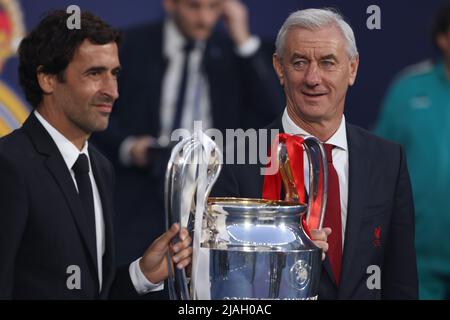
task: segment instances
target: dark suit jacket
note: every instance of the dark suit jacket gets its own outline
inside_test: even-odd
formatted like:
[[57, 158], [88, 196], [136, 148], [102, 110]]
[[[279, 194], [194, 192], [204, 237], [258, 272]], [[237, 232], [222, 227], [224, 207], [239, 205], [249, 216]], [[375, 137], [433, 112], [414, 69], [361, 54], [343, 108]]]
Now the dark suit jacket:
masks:
[[[33, 113], [24, 123], [23, 127], [0, 139], [0, 299], [90, 299], [114, 297], [138, 297], [132, 284], [126, 267], [116, 272], [112, 221], [113, 211], [112, 198], [114, 178], [112, 164], [93, 147], [89, 145], [89, 153], [94, 176], [98, 187], [102, 203], [105, 226], [105, 252], [103, 260], [103, 284], [100, 294], [95, 249], [95, 237], [89, 233], [83, 217], [82, 206], [69, 170], [55, 143]], [[81, 289], [69, 290], [66, 284], [67, 279], [73, 273], [67, 273], [67, 268], [74, 265], [79, 267], [81, 276]]]
[[[151, 135], [157, 138], [160, 132], [160, 106], [162, 83], [168, 62], [163, 55], [163, 23], [157, 23], [140, 26], [126, 32], [120, 54], [122, 70], [119, 80], [119, 98], [115, 105], [108, 130], [94, 134], [91, 140], [114, 164], [117, 173], [116, 192], [121, 196], [116, 198], [118, 260], [120, 264], [133, 260], [155, 238], [165, 230], [163, 195], [164, 177], [170, 150], [150, 150], [153, 156], [151, 167], [144, 169], [123, 167], [118, 160], [118, 148], [127, 136]], [[234, 46], [229, 38], [216, 31], [208, 40], [204, 54], [204, 69], [208, 79], [213, 126], [223, 132], [228, 128], [237, 128], [262, 127], [269, 123], [281, 112], [282, 92], [271, 64], [271, 55], [273, 51], [264, 46], [252, 56], [248, 58], [239, 58], [234, 51]]]
[[[416, 259], [414, 241], [414, 210], [409, 177], [404, 152], [400, 146], [377, 137], [362, 129], [346, 123], [349, 155], [349, 194], [340, 285], [338, 289], [332, 276], [328, 259], [324, 260], [319, 291], [319, 299], [418, 299]], [[264, 178], [259, 171], [262, 165], [225, 165], [211, 195], [218, 196], [261, 198]], [[381, 272], [381, 289], [369, 289], [366, 282], [373, 283], [369, 277], [375, 272], [367, 267], [377, 265]], [[267, 128], [276, 129], [283, 133], [281, 116]], [[241, 145], [247, 151], [249, 146]], [[375, 235], [377, 227], [381, 232]], [[270, 134], [267, 144], [270, 146]]]

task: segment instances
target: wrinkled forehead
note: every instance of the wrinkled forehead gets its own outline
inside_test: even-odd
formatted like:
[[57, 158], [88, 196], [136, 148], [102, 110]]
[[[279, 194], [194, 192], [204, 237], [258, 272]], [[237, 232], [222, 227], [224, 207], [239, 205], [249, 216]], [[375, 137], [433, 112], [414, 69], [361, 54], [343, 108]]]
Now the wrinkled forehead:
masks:
[[321, 29], [313, 30], [297, 27], [290, 28], [287, 33], [285, 46], [288, 51], [319, 51], [323, 52], [330, 51], [330, 53], [338, 53], [342, 50], [345, 50], [345, 40], [339, 29], [335, 26], [329, 26]]

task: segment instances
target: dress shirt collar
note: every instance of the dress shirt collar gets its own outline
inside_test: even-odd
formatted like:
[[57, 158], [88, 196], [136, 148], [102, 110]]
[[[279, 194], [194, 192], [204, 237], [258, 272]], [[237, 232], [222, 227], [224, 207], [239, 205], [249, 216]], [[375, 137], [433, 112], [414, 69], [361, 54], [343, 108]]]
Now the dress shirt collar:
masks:
[[[340, 125], [338, 129], [325, 143], [331, 144], [343, 150], [348, 150], [346, 131], [345, 116], [343, 115]], [[293, 120], [290, 117], [287, 111], [287, 108], [285, 108], [282, 118], [282, 123], [284, 132], [290, 134], [295, 134], [304, 136], [307, 135], [311, 135], [306, 131], [295, 124]]]
[[44, 127], [54, 141], [62, 156], [68, 168], [71, 169], [77, 160], [80, 153], [85, 153], [89, 160], [88, 148], [88, 144], [87, 140], [81, 151], [71, 142], [55, 128], [47, 121], [42, 117], [36, 109], [34, 114], [38, 120]]

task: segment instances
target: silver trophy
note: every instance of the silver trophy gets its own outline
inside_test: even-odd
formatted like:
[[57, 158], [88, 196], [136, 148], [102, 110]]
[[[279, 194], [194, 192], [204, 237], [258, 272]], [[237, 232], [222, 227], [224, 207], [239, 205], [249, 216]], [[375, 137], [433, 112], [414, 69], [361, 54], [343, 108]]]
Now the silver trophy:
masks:
[[319, 229], [322, 225], [327, 197], [327, 162], [322, 144], [315, 137], [305, 137], [303, 145], [309, 159], [309, 176], [308, 205], [298, 202], [296, 189], [285, 144], [280, 142], [277, 148], [277, 159], [286, 194], [286, 201], [276, 201], [261, 199], [229, 198], [209, 198], [209, 194], [221, 170], [222, 154], [216, 144], [204, 134], [200, 133], [185, 139], [174, 147], [167, 169], [165, 189], [167, 221], [167, 227], [176, 222], [188, 228], [193, 238], [193, 261], [190, 274], [176, 268], [169, 262], [169, 285], [170, 298], [183, 300], [198, 299], [317, 299], [321, 268], [322, 250], [313, 243], [302, 227], [301, 218], [306, 213], [306, 222], [314, 213]]

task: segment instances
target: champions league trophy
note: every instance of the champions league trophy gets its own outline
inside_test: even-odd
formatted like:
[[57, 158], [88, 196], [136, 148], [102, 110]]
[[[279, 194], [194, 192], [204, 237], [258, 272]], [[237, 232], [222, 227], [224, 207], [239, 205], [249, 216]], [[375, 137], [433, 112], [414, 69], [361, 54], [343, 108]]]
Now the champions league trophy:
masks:
[[[322, 144], [314, 136], [301, 139], [309, 161], [309, 176], [308, 205], [295, 201], [293, 194], [297, 194], [286, 144], [281, 140], [276, 147], [276, 160], [284, 185], [287, 201], [237, 198], [209, 198], [209, 194], [220, 173], [222, 162], [222, 153], [214, 142], [201, 131], [179, 142], [173, 149], [166, 173], [165, 191], [167, 227], [176, 222], [182, 227], [187, 227], [193, 239], [193, 257], [192, 268], [189, 278], [184, 270], [175, 269], [169, 258], [169, 278], [168, 284], [171, 299], [189, 300], [194, 299], [317, 299], [321, 268], [322, 250], [311, 241], [302, 225], [302, 218], [306, 213], [306, 222], [312, 228], [321, 228], [323, 220], [327, 195], [327, 162]], [[314, 219], [316, 225], [310, 225]]]

